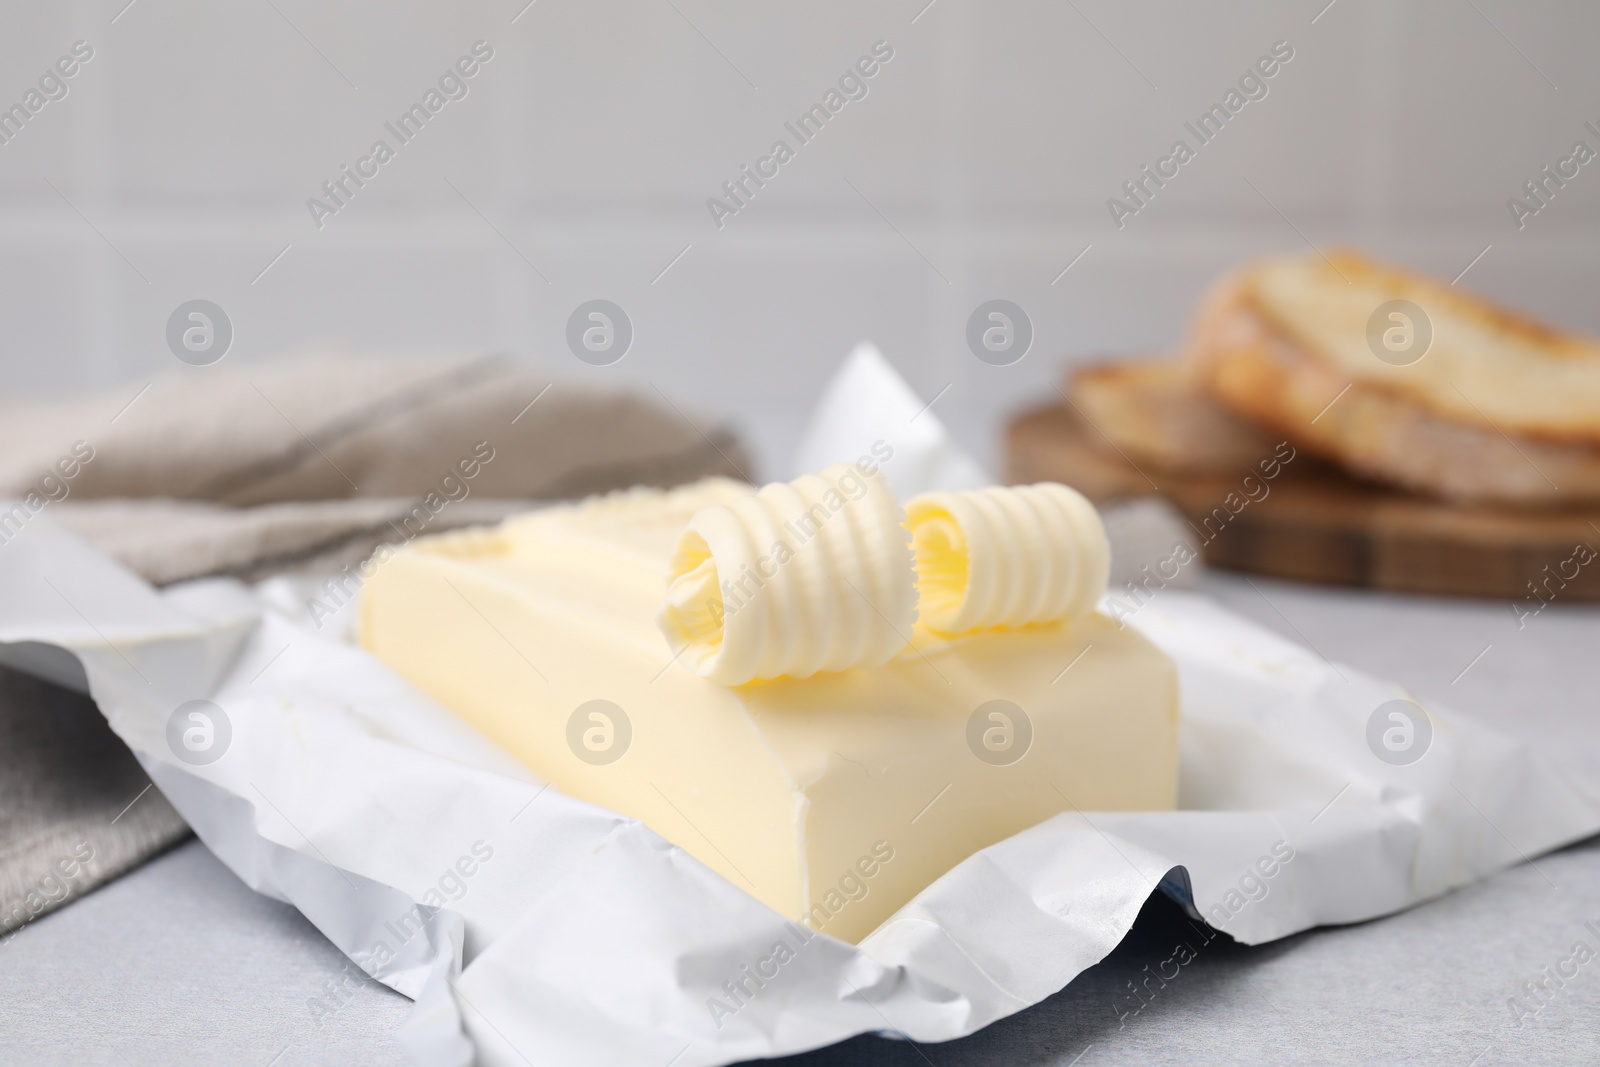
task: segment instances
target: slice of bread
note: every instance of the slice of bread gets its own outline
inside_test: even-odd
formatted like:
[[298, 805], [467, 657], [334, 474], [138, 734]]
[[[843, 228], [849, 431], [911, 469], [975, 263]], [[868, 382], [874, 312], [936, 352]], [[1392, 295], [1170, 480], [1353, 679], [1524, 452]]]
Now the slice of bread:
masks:
[[[1187, 341], [1184, 359], [1202, 385], [1231, 410], [1360, 475], [1459, 501], [1554, 506], [1600, 499], [1600, 343], [1563, 334], [1486, 304], [1446, 285], [1345, 253], [1258, 262], [1225, 279], [1205, 300]], [[1409, 336], [1416, 349], [1379, 355], [1387, 329], [1401, 347]], [[1412, 302], [1394, 319], [1383, 306], [1396, 299]]]
[[1276, 440], [1236, 416], [1203, 391], [1182, 362], [1171, 358], [1095, 364], [1074, 369], [1068, 375], [1067, 394], [1094, 431], [1085, 436], [1102, 450], [1119, 453], [1136, 464], [1168, 473], [1230, 473], [1251, 468], [1262, 457], [1271, 455]]

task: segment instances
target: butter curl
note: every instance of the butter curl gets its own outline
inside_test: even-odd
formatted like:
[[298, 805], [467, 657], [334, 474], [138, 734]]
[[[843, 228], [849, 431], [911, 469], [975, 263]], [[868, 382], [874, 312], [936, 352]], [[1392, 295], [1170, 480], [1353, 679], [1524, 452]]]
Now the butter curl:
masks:
[[838, 465], [791, 482], [769, 484], [751, 496], [698, 511], [680, 536], [670, 565], [665, 603], [657, 621], [672, 650], [695, 672], [725, 685], [882, 665], [905, 647], [916, 618], [916, 585], [904, 512], [880, 476], [870, 476], [855, 465]]
[[908, 524], [912, 532], [921, 619], [930, 629], [951, 634], [998, 627], [1016, 627], [1089, 615], [1106, 588], [1109, 570], [1109, 546], [1101, 519], [1092, 504], [1076, 490], [1052, 482], [1022, 487], [993, 487], [972, 491], [927, 493], [907, 504]]

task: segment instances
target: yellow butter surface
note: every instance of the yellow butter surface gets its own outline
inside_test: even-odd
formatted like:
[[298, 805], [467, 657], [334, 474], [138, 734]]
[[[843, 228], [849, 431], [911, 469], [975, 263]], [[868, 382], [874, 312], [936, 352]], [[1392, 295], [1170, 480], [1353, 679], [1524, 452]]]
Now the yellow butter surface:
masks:
[[727, 686], [679, 663], [657, 623], [678, 537], [700, 509], [739, 501], [755, 492], [738, 482], [711, 480], [670, 491], [640, 489], [517, 517], [498, 526], [419, 539], [381, 565], [362, 591], [361, 642], [392, 668], [567, 794], [636, 818], [783, 915], [848, 942], [858, 941], [944, 872], [975, 852], [1063, 811], [1168, 810], [1176, 804], [1178, 708], [1176, 666], [1143, 637], [1098, 614], [1050, 623], [949, 637], [919, 626], [905, 648], [881, 665]]

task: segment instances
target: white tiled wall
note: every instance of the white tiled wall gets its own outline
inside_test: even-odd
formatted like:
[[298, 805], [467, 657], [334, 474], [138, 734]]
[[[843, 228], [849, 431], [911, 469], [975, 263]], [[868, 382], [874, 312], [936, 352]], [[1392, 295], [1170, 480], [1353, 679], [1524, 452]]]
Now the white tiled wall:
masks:
[[[1318, 242], [1354, 242], [1451, 278], [1491, 244], [1463, 283], [1570, 326], [1600, 333], [1600, 165], [1588, 167], [1519, 233], [1504, 203], [1522, 184], [1600, 121], [1600, 8], [1573, 0], [1526, 6], [1503, 0], [1188, 3], [1176, 0], [814, 2], [788, 5], [679, 0], [401, 2], [69, 0], [7, 11], [0, 39], [0, 104], [9, 104], [80, 38], [96, 55], [0, 154], [0, 388], [10, 397], [132, 382], [175, 367], [162, 333], [171, 309], [194, 296], [219, 302], [235, 321], [234, 361], [257, 361], [318, 342], [381, 350], [508, 350], [568, 374], [657, 385], [678, 400], [742, 425], [774, 475], [831, 368], [856, 339], [872, 338], [927, 397], [952, 384], [936, 409], [986, 458], [1006, 412], [1042, 393], [1067, 359], [1170, 345], [1206, 282], [1243, 256]], [[480, 38], [495, 57], [349, 205], [318, 231], [304, 203]], [[813, 143], [719, 231], [704, 203], [881, 38], [895, 55]], [[1280, 39], [1294, 60], [1121, 231], [1104, 203]], [[621, 303], [636, 324], [635, 348], [612, 368], [585, 367], [565, 350], [562, 326], [576, 304], [597, 296]], [[968, 312], [992, 296], [1019, 302], [1036, 323], [1035, 350], [1008, 369], [979, 364], [962, 340]]]

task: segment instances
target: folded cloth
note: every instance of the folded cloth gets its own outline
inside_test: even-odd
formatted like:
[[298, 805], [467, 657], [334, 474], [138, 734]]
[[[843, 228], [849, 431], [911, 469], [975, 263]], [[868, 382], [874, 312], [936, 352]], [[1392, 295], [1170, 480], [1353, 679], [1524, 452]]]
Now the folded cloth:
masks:
[[90, 698], [0, 667], [0, 938], [126, 871], [187, 836], [188, 827], [144, 773], [135, 758], [109, 728]]
[[0, 512], [0, 541], [29, 518], [29, 500], [158, 585], [217, 573], [254, 577], [279, 569], [315, 567], [326, 553], [347, 563], [383, 542], [495, 519], [537, 500], [581, 496], [636, 484], [669, 486], [716, 473], [743, 478], [749, 462], [726, 430], [703, 431], [687, 415], [633, 395], [560, 382], [502, 356], [468, 360], [374, 359], [319, 355], [258, 367], [196, 368], [136, 390], [0, 413], [0, 497], [22, 501]]
[[479, 441], [487, 441], [504, 461], [486, 467], [474, 489], [481, 497], [550, 498], [581, 495], [638, 482], [667, 485], [713, 471], [737, 475], [736, 448], [727, 432], [702, 433], [687, 416], [625, 393], [551, 381], [551, 376], [503, 357], [462, 360], [373, 359], [317, 355], [261, 366], [187, 368], [178, 376], [99, 397], [0, 412], [0, 498], [25, 495], [80, 439], [95, 451], [68, 486], [73, 499], [120, 497], [201, 500], [237, 506], [356, 497], [415, 495], [434, 488]]
[[407, 542], [417, 535], [494, 522], [537, 505], [527, 500], [436, 499], [444, 504], [435, 515], [421, 498], [383, 498], [285, 503], [243, 508], [170, 500], [65, 501], [51, 514], [71, 530], [157, 586], [199, 577], [226, 576], [253, 581], [277, 574], [327, 574], [366, 560], [379, 544]]
[[[279, 574], [331, 574], [366, 559], [378, 545], [503, 518], [539, 501], [586, 495], [639, 484], [669, 486], [716, 474], [748, 479], [749, 461], [729, 431], [702, 427], [672, 404], [562, 381], [510, 359], [387, 359], [321, 353], [267, 364], [184, 368], [173, 377], [100, 396], [0, 410], [0, 549], [42, 510], [156, 585], [221, 574], [252, 580]], [[149, 780], [85, 697], [0, 669], [0, 934], [16, 929], [185, 837], [187, 828]]]

